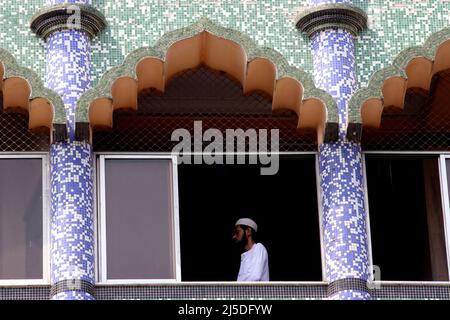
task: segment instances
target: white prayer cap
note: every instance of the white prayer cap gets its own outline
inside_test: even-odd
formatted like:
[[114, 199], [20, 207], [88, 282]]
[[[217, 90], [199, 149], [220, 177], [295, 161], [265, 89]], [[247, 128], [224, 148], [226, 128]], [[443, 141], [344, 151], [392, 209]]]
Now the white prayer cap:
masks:
[[255, 233], [257, 230], [257, 225], [252, 219], [246, 218], [242, 218], [238, 220], [235, 225], [243, 225], [248, 226], [254, 229]]

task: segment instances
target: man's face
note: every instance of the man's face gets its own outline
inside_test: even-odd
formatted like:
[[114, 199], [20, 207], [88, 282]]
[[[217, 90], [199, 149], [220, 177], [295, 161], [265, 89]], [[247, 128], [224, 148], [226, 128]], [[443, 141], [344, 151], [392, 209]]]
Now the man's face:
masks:
[[234, 229], [233, 241], [236, 243], [237, 243], [241, 242], [244, 237], [245, 237], [245, 233], [243, 229], [239, 226], [235, 226]]
[[239, 251], [244, 252], [245, 250], [245, 248], [248, 242], [248, 238], [244, 230], [239, 226], [235, 226], [234, 231], [233, 239], [235, 244], [236, 244], [239, 249]]

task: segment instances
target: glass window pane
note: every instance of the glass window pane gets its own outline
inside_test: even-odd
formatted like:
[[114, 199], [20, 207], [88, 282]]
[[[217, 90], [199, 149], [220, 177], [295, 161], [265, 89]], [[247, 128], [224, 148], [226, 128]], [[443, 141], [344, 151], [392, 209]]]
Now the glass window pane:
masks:
[[43, 279], [43, 236], [42, 159], [0, 159], [0, 279], [4, 280], [11, 279]]
[[107, 279], [175, 279], [173, 248], [172, 203], [171, 181], [172, 177], [171, 168], [172, 164], [170, 160], [140, 159], [113, 160], [107, 159], [105, 163], [106, 227]]

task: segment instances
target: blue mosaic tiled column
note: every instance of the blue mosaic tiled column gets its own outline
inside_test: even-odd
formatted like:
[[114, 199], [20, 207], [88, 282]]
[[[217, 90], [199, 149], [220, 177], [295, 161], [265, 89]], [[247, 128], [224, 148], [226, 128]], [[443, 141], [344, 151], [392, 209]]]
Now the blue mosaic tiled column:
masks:
[[[84, 142], [55, 143], [51, 149], [51, 197], [52, 201], [51, 246], [51, 279], [53, 299], [60, 300], [93, 300], [92, 290], [94, 283], [94, 247], [92, 207], [93, 188], [92, 175], [92, 155], [90, 145]], [[72, 286], [78, 290], [69, 290]]]
[[351, 5], [351, 1], [327, 0], [311, 0], [312, 11], [317, 10], [316, 14], [323, 15], [323, 28], [318, 27], [314, 30], [308, 30], [311, 40], [314, 65], [314, 75], [316, 86], [326, 91], [333, 96], [337, 103], [339, 114], [339, 141], [331, 143], [325, 143], [319, 147], [319, 154], [323, 217], [322, 222], [326, 267], [326, 274], [329, 285], [329, 299], [371, 299], [366, 284], [369, 277], [369, 263], [363, 181], [361, 148], [360, 144], [345, 141], [345, 133], [347, 124], [347, 109], [350, 98], [357, 88], [355, 65], [354, 34], [346, 28], [345, 21], [341, 21], [343, 10], [350, 16], [352, 12], [347, 10], [346, 5]]
[[[82, 26], [89, 24], [80, 20], [76, 28], [67, 23], [74, 13], [84, 11], [91, 1], [83, 0], [47, 0], [47, 6], [40, 11], [32, 22], [32, 29], [46, 40], [47, 78], [46, 85], [61, 95], [65, 105], [68, 121], [67, 125], [69, 139], [64, 142], [53, 143], [51, 149], [51, 298], [57, 300], [94, 300], [95, 275], [93, 212], [93, 190], [92, 149], [89, 143], [75, 141], [75, 110], [78, 99], [90, 86], [90, 40], [93, 30]], [[53, 31], [57, 22], [59, 31]], [[70, 20], [72, 24], [77, 21]]]
[[[66, 30], [51, 35], [47, 41], [47, 86], [60, 94], [65, 104], [68, 118], [69, 142], [53, 144], [51, 148], [51, 186], [52, 208], [51, 241], [51, 280], [52, 286], [74, 280], [82, 280], [94, 285], [94, 249], [92, 199], [93, 195], [92, 162], [91, 146], [87, 142], [81, 143], [72, 142], [74, 138], [74, 118], [76, 103], [80, 95], [90, 86], [90, 40], [88, 35], [82, 31], [74, 30]], [[80, 291], [69, 291], [57, 292], [52, 298], [57, 300], [76, 299], [93, 299], [92, 294]]]

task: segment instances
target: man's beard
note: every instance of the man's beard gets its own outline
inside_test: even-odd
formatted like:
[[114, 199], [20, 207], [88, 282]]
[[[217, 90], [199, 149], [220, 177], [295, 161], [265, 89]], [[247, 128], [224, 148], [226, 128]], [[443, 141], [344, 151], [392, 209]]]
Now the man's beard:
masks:
[[246, 235], [244, 234], [241, 239], [240, 241], [235, 241], [236, 248], [242, 253], [246, 251], [245, 248], [248, 243], [248, 239]]

